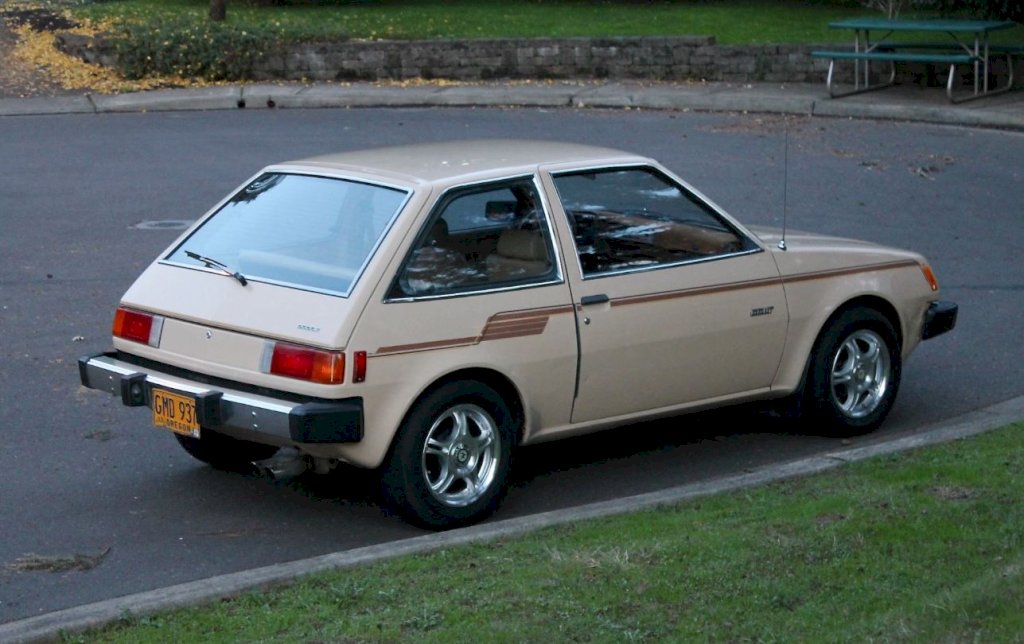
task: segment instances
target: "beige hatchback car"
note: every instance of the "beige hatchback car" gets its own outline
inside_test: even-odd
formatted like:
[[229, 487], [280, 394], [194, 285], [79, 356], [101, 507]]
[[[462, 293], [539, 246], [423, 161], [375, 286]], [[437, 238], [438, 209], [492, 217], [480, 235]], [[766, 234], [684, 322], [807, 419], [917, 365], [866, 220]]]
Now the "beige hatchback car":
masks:
[[494, 511], [505, 491], [516, 447], [652, 418], [758, 399], [784, 399], [819, 431], [845, 435], [879, 426], [894, 402], [904, 361], [919, 342], [954, 328], [958, 306], [940, 301], [933, 271], [918, 254], [857, 241], [744, 227], [654, 160], [615, 150], [548, 142], [476, 141], [389, 148], [319, 157], [267, 167], [206, 214], [152, 263], [124, 295], [113, 320], [113, 351], [80, 359], [81, 383], [119, 396], [125, 405], [149, 407], [154, 424], [171, 430], [188, 454], [217, 467], [234, 468], [271, 458], [282, 447], [304, 466], [324, 473], [341, 462], [380, 470], [386, 502], [413, 523], [439, 529], [478, 521]]

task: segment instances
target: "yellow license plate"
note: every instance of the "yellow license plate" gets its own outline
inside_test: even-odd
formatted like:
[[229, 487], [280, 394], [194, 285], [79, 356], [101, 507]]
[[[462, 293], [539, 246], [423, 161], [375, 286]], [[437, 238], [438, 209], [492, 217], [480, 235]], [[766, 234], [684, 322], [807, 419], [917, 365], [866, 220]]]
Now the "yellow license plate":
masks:
[[196, 407], [194, 399], [154, 387], [152, 391], [152, 401], [153, 421], [155, 425], [167, 428], [178, 434], [199, 438], [200, 428], [196, 415]]

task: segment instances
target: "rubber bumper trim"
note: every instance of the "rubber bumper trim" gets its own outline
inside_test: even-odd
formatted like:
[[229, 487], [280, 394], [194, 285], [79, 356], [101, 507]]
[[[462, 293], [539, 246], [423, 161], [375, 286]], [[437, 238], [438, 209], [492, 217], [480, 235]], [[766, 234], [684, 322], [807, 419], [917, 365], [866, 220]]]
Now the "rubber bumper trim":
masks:
[[289, 428], [292, 439], [302, 443], [345, 443], [362, 441], [363, 435], [363, 402], [361, 398], [350, 398], [331, 403], [313, 402], [305, 403], [291, 410], [289, 414]]
[[936, 301], [931, 303], [925, 313], [924, 323], [922, 329], [922, 340], [927, 340], [951, 331], [955, 327], [958, 314], [958, 304], [948, 301]]

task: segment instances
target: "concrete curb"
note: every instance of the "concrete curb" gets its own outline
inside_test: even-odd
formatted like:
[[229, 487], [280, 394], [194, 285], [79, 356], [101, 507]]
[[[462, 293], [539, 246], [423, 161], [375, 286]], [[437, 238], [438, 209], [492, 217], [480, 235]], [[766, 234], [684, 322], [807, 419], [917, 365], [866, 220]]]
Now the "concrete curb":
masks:
[[159, 90], [137, 93], [113, 95], [89, 95], [96, 108], [96, 113], [199, 110], [216, 110], [235, 109], [239, 107], [238, 102], [241, 97], [241, 88], [233, 86], [224, 86], [184, 90]]
[[963, 106], [936, 103], [936, 93], [925, 92], [909, 98], [898, 90], [861, 97], [832, 100], [818, 84], [649, 84], [607, 82], [571, 84], [552, 83], [396, 86], [369, 84], [334, 85], [260, 84], [188, 89], [169, 89], [118, 95], [93, 95], [22, 99], [0, 99], [0, 116], [52, 115], [58, 114], [282, 108], [437, 107], [514, 107], [630, 108], [660, 110], [780, 113], [813, 116], [911, 121], [966, 126], [1024, 130], [1024, 101], [1011, 93]]
[[751, 472], [630, 497], [479, 525], [447, 532], [428, 535], [229, 574], [107, 600], [0, 625], [0, 641], [13, 643], [54, 640], [64, 633], [73, 633], [101, 627], [128, 616], [137, 617], [241, 594], [245, 592], [289, 583], [301, 576], [373, 563], [405, 555], [424, 553], [466, 544], [516, 536], [543, 528], [674, 504], [697, 497], [751, 487], [798, 476], [805, 476], [837, 468], [844, 464], [974, 436], [1024, 419], [1024, 400], [1023, 396], [940, 423], [921, 433], [889, 441], [838, 451], [759, 469]]
[[0, 99], [0, 116], [20, 116], [95, 113], [96, 109], [88, 95], [81, 96], [65, 96], [46, 98]]
[[906, 121], [988, 128], [1024, 130], [1024, 113], [1016, 113], [996, 111], [980, 111], [967, 108], [905, 105], [867, 104], [854, 104], [824, 99], [815, 101], [812, 113], [815, 116], [859, 118]]

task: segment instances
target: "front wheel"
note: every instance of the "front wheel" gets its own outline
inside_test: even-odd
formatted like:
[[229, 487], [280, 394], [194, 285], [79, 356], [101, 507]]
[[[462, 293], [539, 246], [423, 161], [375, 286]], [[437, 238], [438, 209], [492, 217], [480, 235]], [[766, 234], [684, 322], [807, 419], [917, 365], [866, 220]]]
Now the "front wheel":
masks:
[[412, 523], [434, 529], [455, 527], [479, 521], [493, 513], [504, 495], [518, 425], [505, 401], [491, 388], [476, 382], [453, 382], [442, 386], [427, 395], [416, 404], [403, 425], [385, 465], [382, 479], [385, 501], [396, 511]]
[[848, 436], [870, 432], [879, 426], [891, 409], [900, 383], [901, 361], [897, 336], [887, 318], [872, 309], [852, 309], [837, 316], [822, 333], [812, 354], [804, 404], [808, 421], [822, 433], [840, 436]]

